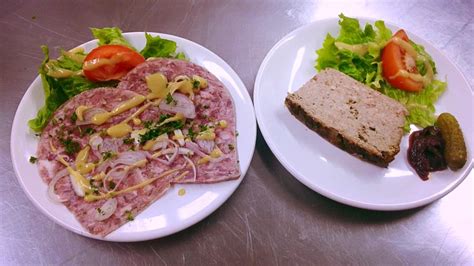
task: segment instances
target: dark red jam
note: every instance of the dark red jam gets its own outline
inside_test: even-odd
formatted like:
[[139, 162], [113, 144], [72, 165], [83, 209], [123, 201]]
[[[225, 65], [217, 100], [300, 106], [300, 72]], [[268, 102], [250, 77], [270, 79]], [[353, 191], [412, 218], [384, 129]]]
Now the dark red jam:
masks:
[[409, 137], [408, 160], [410, 164], [415, 170], [422, 180], [427, 180], [430, 172], [443, 170], [447, 168], [447, 165], [444, 156], [445, 143], [438, 128], [433, 126], [429, 126], [422, 130], [413, 132]]

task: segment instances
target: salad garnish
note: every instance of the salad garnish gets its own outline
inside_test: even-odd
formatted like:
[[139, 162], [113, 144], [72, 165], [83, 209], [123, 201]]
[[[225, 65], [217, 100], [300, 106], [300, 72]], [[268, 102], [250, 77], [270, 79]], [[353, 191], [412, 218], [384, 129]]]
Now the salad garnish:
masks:
[[177, 46], [175, 42], [145, 33], [146, 45], [140, 52], [129, 42], [123, 37], [121, 29], [114, 27], [109, 28], [91, 28], [92, 35], [98, 40], [98, 47], [88, 54], [81, 48], [75, 48], [68, 51], [61, 50], [61, 57], [52, 60], [49, 55], [49, 47], [41, 46], [44, 55], [44, 59], [39, 69], [39, 74], [41, 78], [45, 99], [44, 105], [38, 112], [35, 118], [28, 121], [29, 127], [35, 132], [41, 132], [48, 122], [57, 108], [72, 97], [84, 91], [99, 87], [113, 87], [117, 85], [117, 80], [138, 64], [146, 59], [160, 57], [174, 58], [186, 60], [184, 52], [177, 52]]
[[[391, 30], [381, 20], [375, 21], [374, 26], [367, 24], [362, 29], [358, 20], [340, 14], [340, 31], [337, 37], [327, 34], [322, 48], [316, 51], [318, 56], [315, 67], [319, 71], [328, 67], [336, 69], [402, 103], [409, 111], [404, 128], [407, 133], [410, 129], [410, 123], [422, 127], [426, 127], [433, 124], [436, 120], [434, 104], [445, 90], [448, 83], [435, 79], [436, 69], [435, 63], [422, 46], [411, 41], [407, 36], [397, 33], [399, 39], [403, 39], [403, 44], [409, 43], [418, 56], [414, 56], [403, 49], [395, 47], [401, 51], [399, 61], [395, 62], [382, 61], [382, 53], [389, 44], [395, 45]], [[413, 82], [416, 86], [408, 88], [401, 86], [394, 81], [403, 79], [412, 80], [414, 75], [420, 76], [425, 79]], [[389, 65], [394, 65], [395, 75], [384, 75]], [[430, 70], [434, 77], [428, 79]], [[407, 72], [399, 72], [402, 70]]]

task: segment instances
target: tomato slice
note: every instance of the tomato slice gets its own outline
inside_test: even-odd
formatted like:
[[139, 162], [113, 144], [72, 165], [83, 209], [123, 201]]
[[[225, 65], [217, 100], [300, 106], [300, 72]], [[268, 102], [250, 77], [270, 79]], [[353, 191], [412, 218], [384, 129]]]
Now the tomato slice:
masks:
[[[403, 50], [399, 45], [392, 41], [390, 41], [383, 49], [381, 58], [382, 60], [382, 65], [383, 75], [386, 80], [393, 86], [399, 89], [412, 92], [417, 92], [423, 90], [423, 83], [401, 75], [398, 75], [400, 71], [404, 70], [410, 73], [418, 73], [416, 66], [415, 58], [414, 58]], [[404, 30], [399, 30], [394, 36], [408, 42], [409, 40], [408, 36]]]
[[144, 57], [130, 48], [120, 45], [103, 45], [92, 50], [86, 57], [84, 61], [83, 68], [84, 75], [91, 81], [101, 81], [118, 80], [139, 64], [145, 61]]

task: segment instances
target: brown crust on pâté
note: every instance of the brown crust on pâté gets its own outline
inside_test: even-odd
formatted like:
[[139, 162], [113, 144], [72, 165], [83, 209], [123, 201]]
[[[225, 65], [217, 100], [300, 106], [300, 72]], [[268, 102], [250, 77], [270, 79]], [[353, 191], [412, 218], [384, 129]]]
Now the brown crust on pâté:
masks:
[[387, 167], [390, 162], [394, 160], [395, 155], [399, 152], [399, 148], [392, 153], [382, 152], [383, 157], [373, 153], [361, 147], [356, 143], [347, 138], [346, 138], [335, 129], [323, 123], [319, 120], [306, 112], [297, 102], [292, 101], [290, 95], [285, 100], [285, 104], [292, 114], [309, 128], [317, 133], [331, 143], [343, 150], [366, 161], [382, 167]]

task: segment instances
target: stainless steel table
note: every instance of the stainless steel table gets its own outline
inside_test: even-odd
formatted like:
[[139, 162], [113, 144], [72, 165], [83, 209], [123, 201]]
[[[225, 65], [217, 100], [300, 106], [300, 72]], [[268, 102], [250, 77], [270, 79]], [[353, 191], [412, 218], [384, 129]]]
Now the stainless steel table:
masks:
[[381, 18], [395, 23], [413, 32], [432, 43], [458, 65], [473, 89], [474, 81], [474, 1], [263, 1], [111, 1], [6, 1], [0, 2], [0, 125], [0, 264], [121, 264], [206, 265], [239, 264], [292, 265], [325, 264], [412, 264], [423, 265], [474, 264], [474, 172], [458, 188], [442, 199], [427, 206], [413, 210], [398, 212], [375, 212], [348, 207], [323, 197], [302, 185], [287, 172], [271, 153], [263, 138], [259, 134], [255, 155], [245, 179], [234, 195], [217, 211], [201, 222], [184, 231], [162, 239], [138, 243], [111, 243], [84, 238], [57, 226], [37, 210], [24, 194], [17, 181], [11, 165], [9, 144], [11, 123], [18, 103], [35, 76], [42, 57], [39, 45], [46, 44], [52, 47], [73, 47], [91, 39], [88, 27], [118, 26], [125, 31], [150, 31], [170, 33], [198, 42], [218, 54], [234, 68], [251, 93], [258, 68], [266, 53], [278, 40], [290, 31], [309, 22], [343, 12], [347, 15]]

